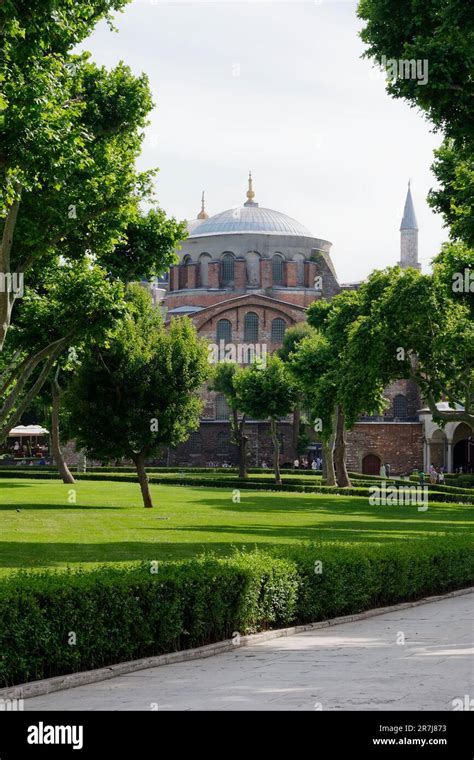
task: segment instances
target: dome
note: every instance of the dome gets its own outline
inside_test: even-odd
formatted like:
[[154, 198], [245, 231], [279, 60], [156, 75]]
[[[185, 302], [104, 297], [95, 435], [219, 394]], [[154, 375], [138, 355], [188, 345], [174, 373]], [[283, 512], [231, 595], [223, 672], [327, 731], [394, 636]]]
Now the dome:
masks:
[[284, 214], [274, 210], [260, 207], [256, 204], [251, 204], [222, 211], [194, 226], [190, 232], [190, 237], [196, 237], [221, 234], [248, 233], [253, 233], [287, 235], [303, 237], [313, 237], [310, 231], [296, 220]]

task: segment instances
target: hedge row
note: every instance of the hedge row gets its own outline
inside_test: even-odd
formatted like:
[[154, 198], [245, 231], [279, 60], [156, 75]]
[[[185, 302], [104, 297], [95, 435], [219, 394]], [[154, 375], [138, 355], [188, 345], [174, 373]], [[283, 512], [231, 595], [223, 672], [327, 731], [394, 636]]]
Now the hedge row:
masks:
[[0, 584], [0, 686], [7, 686], [46, 677], [100, 667], [127, 660], [156, 655], [230, 638], [236, 632], [243, 634], [299, 623], [312, 622], [467, 586], [474, 581], [474, 564], [471, 544], [461, 539], [445, 538], [426, 541], [415, 540], [391, 546], [313, 545], [288, 549], [284, 553], [236, 552], [230, 559], [202, 558], [182, 562], [144, 563], [119, 569], [101, 568], [92, 571], [19, 573]]
[[[158, 485], [176, 485], [196, 487], [205, 487], [247, 490], [258, 490], [272, 492], [277, 491], [299, 493], [313, 493], [363, 497], [368, 498], [370, 485], [364, 485], [347, 488], [341, 488], [322, 485], [314, 485], [308, 486], [298, 483], [285, 483], [281, 485], [276, 484], [270, 479], [260, 480], [243, 480], [227, 478], [219, 479], [215, 477], [211, 480], [197, 477], [161, 477], [151, 472], [149, 476], [150, 483]], [[448, 492], [435, 491], [429, 486], [428, 495], [431, 500], [442, 503], [473, 504], [474, 497], [470, 491], [464, 492], [457, 488], [454, 493]], [[103, 473], [87, 472], [74, 474], [75, 480], [137, 483], [137, 476], [133, 474], [116, 473]], [[58, 480], [57, 472], [16, 472], [0, 470], [0, 478], [11, 478], [47, 480]], [[413, 487], [414, 483], [399, 481], [400, 485]], [[395, 481], [386, 481], [392, 485]]]

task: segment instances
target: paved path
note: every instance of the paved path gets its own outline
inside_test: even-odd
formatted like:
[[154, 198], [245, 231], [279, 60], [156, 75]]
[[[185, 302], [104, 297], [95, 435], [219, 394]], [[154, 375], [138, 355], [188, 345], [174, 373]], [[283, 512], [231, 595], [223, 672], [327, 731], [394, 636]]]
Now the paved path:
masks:
[[[368, 619], [254, 644], [209, 658], [157, 667], [100, 682], [25, 700], [25, 710], [171, 710], [316, 710], [452, 710], [452, 700], [474, 694], [472, 634], [473, 630], [474, 594], [468, 594], [385, 614]], [[401, 639], [404, 634], [406, 644], [397, 644]]]

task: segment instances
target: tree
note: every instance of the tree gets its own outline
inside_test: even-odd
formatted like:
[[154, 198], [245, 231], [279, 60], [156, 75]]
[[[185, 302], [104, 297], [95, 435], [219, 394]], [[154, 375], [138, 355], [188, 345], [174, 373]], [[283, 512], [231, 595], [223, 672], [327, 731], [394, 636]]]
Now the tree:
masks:
[[280, 444], [277, 431], [277, 421], [291, 412], [297, 399], [297, 392], [290, 373], [284, 362], [277, 355], [268, 357], [266, 365], [255, 363], [239, 372], [235, 377], [235, 385], [240, 399], [243, 411], [254, 419], [269, 420], [274, 454], [274, 471], [276, 484], [281, 484], [281, 479], [279, 459]]
[[474, 114], [473, 107], [474, 85], [473, 78], [474, 18], [470, 4], [457, 0], [434, 0], [430, 3], [423, 0], [359, 0], [358, 15], [366, 23], [359, 36], [368, 47], [363, 56], [373, 58], [380, 66], [383, 58], [410, 61], [429, 61], [428, 82], [421, 85], [415, 77], [403, 76], [391, 78], [387, 84], [387, 92], [395, 98], [405, 98], [410, 104], [423, 110], [434, 125], [448, 136], [462, 141], [466, 138], [472, 143], [474, 139]]
[[79, 446], [86, 449], [89, 455], [104, 461], [125, 457], [132, 460], [135, 464], [145, 507], [153, 507], [145, 465], [146, 460], [164, 447], [177, 445], [187, 439], [192, 431], [199, 427], [199, 415], [203, 405], [197, 392], [209, 373], [207, 342], [198, 338], [195, 328], [188, 318], [173, 319], [167, 329], [164, 325], [159, 311], [153, 307], [148, 293], [135, 284], [127, 289], [128, 311], [104, 348], [97, 346], [85, 357], [64, 399], [70, 415], [70, 427]]
[[242, 402], [238, 393], [236, 379], [240, 370], [235, 363], [227, 362], [222, 362], [215, 365], [210, 389], [224, 395], [231, 411], [230, 421], [232, 437], [232, 442], [237, 446], [239, 454], [239, 478], [245, 479], [248, 477], [247, 468], [247, 451], [248, 437], [245, 433], [245, 414], [242, 413]]
[[[470, 293], [453, 291], [452, 268], [460, 265], [466, 250], [448, 244], [435, 260], [433, 275], [423, 275], [412, 269], [390, 268], [382, 272], [374, 272], [359, 291], [362, 303], [361, 313], [354, 321], [349, 334], [347, 370], [344, 377], [344, 396], [348, 418], [353, 419], [358, 410], [353, 406], [354, 388], [370, 387], [371, 382], [384, 386], [399, 378], [412, 379], [417, 385], [435, 420], [442, 424], [449, 421], [463, 421], [474, 426], [474, 323], [472, 317], [472, 298]], [[437, 404], [442, 398], [450, 403], [450, 409], [438, 409]]]
[[328, 340], [320, 331], [313, 329], [312, 333], [308, 335], [295, 346], [295, 350], [289, 355], [288, 360], [293, 374], [297, 379], [298, 385], [304, 389], [307, 402], [312, 412], [314, 425], [317, 420], [323, 446], [323, 472], [327, 485], [336, 486], [336, 478], [334, 466], [334, 455], [336, 432], [336, 388], [333, 376], [327, 372], [328, 366], [333, 360], [332, 348]]
[[439, 149], [435, 150], [435, 161], [431, 167], [438, 182], [438, 187], [429, 191], [428, 202], [434, 211], [442, 214], [453, 239], [462, 241], [470, 247], [471, 263], [474, 256], [473, 252], [474, 244], [474, 149], [469, 145], [460, 146], [452, 139], [446, 139]]
[[[474, 18], [470, 4], [459, 0], [436, 0], [429, 2], [422, 0], [360, 0], [357, 15], [366, 22], [360, 36], [367, 46], [364, 56], [371, 58], [379, 65], [392, 60], [402, 63], [402, 72], [390, 77], [387, 83], [387, 92], [394, 97], [406, 99], [410, 105], [421, 109], [437, 130], [445, 134], [443, 145], [435, 152], [435, 161], [432, 167], [439, 184], [438, 188], [430, 191], [428, 201], [435, 210], [443, 214], [452, 238], [462, 240], [472, 248], [474, 244], [474, 84], [473, 74]], [[417, 65], [421, 61], [426, 68], [427, 82], [421, 83], [416, 76], [405, 75], [405, 66]]]
[[[21, 0], [5, 3], [0, 9], [0, 30], [3, 42], [0, 77], [2, 92], [0, 174], [0, 350], [8, 350], [5, 340], [11, 322], [21, 310], [12, 282], [15, 277], [24, 278], [28, 290], [36, 290], [45, 270], [61, 258], [68, 262], [93, 259], [113, 277], [154, 276], [174, 262], [176, 242], [185, 235], [183, 225], [165, 217], [163, 210], [154, 208], [145, 215], [140, 209], [140, 201], [153, 201], [152, 182], [155, 171], [138, 172], [134, 164], [141, 150], [142, 132], [153, 104], [146, 75], [136, 76], [122, 63], [109, 71], [90, 62], [88, 54], [74, 55], [70, 50], [90, 32], [97, 21], [125, 5], [125, 0], [89, 0], [76, 5], [68, 0], [48, 0], [35, 6]], [[59, 336], [53, 346], [35, 344], [35, 352], [25, 370], [44, 366], [46, 379], [52, 350], [57, 353]], [[17, 379], [5, 376], [7, 386]], [[0, 427], [7, 421], [0, 416]]]
[[[295, 351], [297, 346], [302, 339], [307, 336], [312, 334], [313, 328], [306, 322], [300, 322], [290, 327], [285, 331], [281, 347], [276, 353], [287, 363], [291, 353]], [[302, 405], [304, 402], [304, 391], [301, 387], [299, 397], [293, 411], [293, 447], [298, 453], [300, 442], [301, 416]], [[293, 379], [297, 382], [297, 378]]]
[[0, 442], [5, 439], [10, 429], [15, 426], [48, 380], [52, 380], [55, 366], [64, 352], [74, 345], [88, 340], [92, 342], [100, 341], [123, 311], [123, 285], [119, 282], [111, 282], [102, 269], [88, 261], [84, 260], [61, 265], [55, 264], [45, 269], [34, 290], [27, 288], [23, 298], [17, 302], [17, 319], [9, 335], [8, 347], [0, 354]]
[[150, 280], [169, 270], [170, 266], [178, 261], [176, 250], [180, 243], [187, 235], [185, 222], [178, 223], [174, 218], [168, 218], [162, 208], [156, 207], [145, 213], [139, 213], [129, 222], [120, 242], [111, 250], [102, 254], [100, 258], [101, 265], [114, 277], [118, 278], [126, 283], [143, 279]]
[[[6, 1], [0, 9], [0, 29], [2, 44], [0, 67], [1, 97], [0, 148], [0, 217], [2, 229], [0, 248], [0, 275], [24, 274], [40, 259], [47, 259], [56, 241], [61, 240], [65, 247], [68, 236], [76, 257], [84, 254], [88, 233], [103, 242], [117, 235], [132, 207], [131, 200], [147, 182], [130, 169], [140, 145], [140, 133], [152, 104], [146, 77], [135, 78], [122, 63], [111, 74], [88, 63], [86, 54], [73, 56], [69, 51], [90, 32], [97, 21], [125, 5], [124, 0], [87, 0], [79, 5], [66, 0], [48, 0], [33, 7], [25, 0]], [[3, 346], [10, 321], [15, 295], [11, 288], [0, 291], [0, 350]], [[105, 211], [115, 217], [112, 236], [109, 224], [99, 223]]]

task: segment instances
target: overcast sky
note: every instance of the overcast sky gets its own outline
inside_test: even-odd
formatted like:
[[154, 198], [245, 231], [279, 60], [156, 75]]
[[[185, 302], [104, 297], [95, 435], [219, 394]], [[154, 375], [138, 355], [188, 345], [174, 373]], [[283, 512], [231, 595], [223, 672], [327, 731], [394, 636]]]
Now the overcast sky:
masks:
[[83, 47], [91, 51], [96, 62], [110, 66], [123, 59], [135, 73], [148, 73], [155, 103], [139, 167], [158, 166], [157, 197], [165, 210], [179, 219], [194, 218], [199, 210], [201, 190], [205, 190], [209, 215], [244, 202], [248, 169], [252, 170], [257, 202], [296, 218], [317, 236], [333, 242], [332, 256], [341, 283], [364, 279], [372, 269], [395, 264], [399, 257], [399, 230], [408, 179], [412, 179], [412, 191], [419, 225], [420, 260], [425, 270], [447, 235], [440, 218], [427, 207], [426, 195], [435, 182], [430, 171], [433, 150], [441, 141], [420, 113], [386, 95], [383, 78], [361, 57], [363, 46], [357, 35], [361, 25], [356, 16], [356, 3], [339, 0], [186, 0], [135, 0], [115, 20], [116, 34], [102, 23]]

